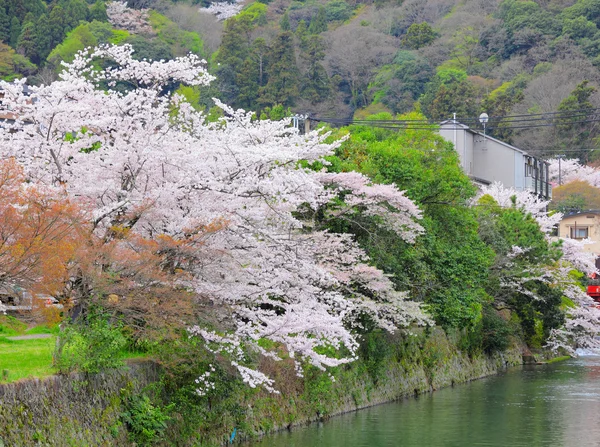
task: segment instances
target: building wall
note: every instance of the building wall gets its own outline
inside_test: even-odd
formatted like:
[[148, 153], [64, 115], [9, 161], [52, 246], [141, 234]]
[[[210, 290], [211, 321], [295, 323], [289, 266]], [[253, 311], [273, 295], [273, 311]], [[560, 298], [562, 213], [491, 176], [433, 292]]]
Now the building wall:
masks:
[[474, 168], [473, 175], [491, 182], [500, 182], [506, 187], [513, 187], [519, 189], [523, 189], [523, 184], [516, 184], [516, 176], [515, 167], [519, 162], [518, 158], [522, 158], [522, 154], [495, 141], [484, 137], [480, 135], [475, 135], [474, 141], [475, 141], [473, 153], [474, 155]]
[[439, 134], [445, 139], [453, 143], [458, 154], [464, 172], [468, 175], [474, 175], [474, 165], [473, 154], [474, 148], [473, 133], [467, 131], [457, 124], [456, 129], [453, 124], [444, 124], [440, 129]]
[[588, 237], [594, 242], [585, 246], [583, 250], [600, 255], [600, 214], [580, 214], [573, 216], [565, 217], [559, 224], [559, 236], [563, 238], [571, 238], [571, 228], [588, 228]]

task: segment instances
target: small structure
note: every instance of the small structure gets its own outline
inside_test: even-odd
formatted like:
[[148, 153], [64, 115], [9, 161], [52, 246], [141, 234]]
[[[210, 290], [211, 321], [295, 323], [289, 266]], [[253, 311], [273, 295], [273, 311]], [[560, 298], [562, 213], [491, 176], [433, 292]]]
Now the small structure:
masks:
[[593, 242], [585, 245], [584, 250], [591, 253], [600, 254], [600, 210], [590, 210], [572, 214], [565, 215], [559, 224], [558, 231], [558, 236], [562, 238], [567, 238], [580, 240], [585, 239], [589, 239]]
[[530, 155], [525, 151], [485, 134], [474, 130], [454, 120], [449, 120], [441, 123], [439, 133], [446, 140], [452, 142], [459, 156], [463, 170], [477, 185], [488, 185], [494, 182], [500, 182], [506, 187], [510, 187], [520, 191], [529, 191], [545, 199], [551, 199], [552, 193], [552, 188], [549, 182], [549, 164], [544, 161]]

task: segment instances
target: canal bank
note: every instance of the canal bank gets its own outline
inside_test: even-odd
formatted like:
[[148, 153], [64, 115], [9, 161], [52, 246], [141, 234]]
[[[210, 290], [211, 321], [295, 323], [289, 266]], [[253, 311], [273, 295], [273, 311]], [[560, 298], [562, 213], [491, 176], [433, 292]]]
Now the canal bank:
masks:
[[[457, 349], [457, 340], [451, 340], [438, 328], [430, 332], [384, 338], [374, 343], [358, 362], [335, 369], [335, 380], [318, 370], [306, 369], [303, 378], [298, 378], [289, 362], [284, 361], [261, 365], [264, 370], [270, 370], [281, 393], [273, 394], [229, 383], [219, 394], [204, 400], [195, 398], [164, 386], [165, 379], [159, 367], [150, 362], [138, 363], [125, 370], [96, 375], [61, 376], [0, 385], [0, 436], [6, 446], [49, 445], [53, 446], [84, 445], [133, 445], [136, 441], [134, 411], [163, 412], [171, 416], [161, 440], [156, 436], [152, 445], [204, 446], [224, 444], [235, 430], [237, 440], [253, 439], [267, 434], [383, 403], [422, 394], [496, 374], [522, 362], [522, 347], [514, 343], [511, 348], [501, 353], [468, 355]], [[140, 396], [150, 396], [149, 407], [139, 407]]]
[[276, 433], [255, 442], [249, 443], [247, 447], [311, 447], [318, 446], [339, 447], [452, 447], [456, 446], [517, 447], [543, 446], [552, 447], [597, 447], [600, 439], [600, 428], [597, 423], [597, 415], [600, 408], [600, 357], [583, 357], [558, 363], [513, 368], [503, 373], [456, 387], [367, 409], [333, 418], [327, 422]]

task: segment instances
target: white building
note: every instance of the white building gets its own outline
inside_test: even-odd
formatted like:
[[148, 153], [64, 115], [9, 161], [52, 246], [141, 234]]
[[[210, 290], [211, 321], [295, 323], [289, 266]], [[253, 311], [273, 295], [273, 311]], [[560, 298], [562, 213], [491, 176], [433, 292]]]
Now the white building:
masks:
[[506, 187], [511, 187], [520, 191], [526, 190], [547, 199], [551, 199], [552, 189], [548, 181], [548, 163], [532, 156], [523, 150], [472, 129], [465, 125], [452, 120], [441, 123], [439, 133], [445, 139], [453, 143], [460, 159], [463, 170], [474, 182], [483, 185], [500, 182]]

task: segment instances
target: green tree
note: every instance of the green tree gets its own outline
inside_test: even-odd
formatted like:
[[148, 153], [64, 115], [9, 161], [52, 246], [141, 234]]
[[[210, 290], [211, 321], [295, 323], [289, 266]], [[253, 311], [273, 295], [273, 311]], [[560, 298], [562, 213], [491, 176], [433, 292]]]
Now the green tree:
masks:
[[94, 20], [101, 22], [107, 22], [108, 20], [107, 11], [105, 2], [101, 1], [102, 0], [98, 0], [90, 7], [89, 14], [89, 18], [88, 18], [90, 22]]
[[279, 23], [282, 31], [289, 31], [291, 30], [288, 12], [286, 11], [283, 15]]
[[327, 18], [325, 8], [321, 6], [318, 11], [315, 17], [311, 19], [311, 21], [308, 29], [309, 33], [314, 34], [318, 34], [327, 31]]
[[51, 29], [48, 17], [43, 13], [38, 19], [36, 23], [34, 31], [34, 35], [36, 50], [39, 60], [39, 62], [43, 62], [48, 56], [52, 48], [52, 40]]
[[297, 27], [295, 31], [296, 36], [302, 44], [304, 41], [308, 33], [308, 28], [305, 20], [300, 20]]
[[73, 29], [80, 25], [80, 22], [87, 20], [89, 12], [89, 8], [85, 2], [81, 0], [70, 0], [63, 5], [66, 17], [66, 24], [69, 29]]
[[49, 17], [49, 22], [51, 33], [52, 43], [52, 47], [53, 47], [62, 42], [68, 28], [66, 14], [63, 8], [60, 4], [58, 4], [52, 8]]
[[[577, 85], [570, 95], [559, 103], [558, 111], [570, 116], [557, 115], [556, 137], [557, 147], [565, 149], [581, 148], [585, 149], [595, 146], [595, 140], [598, 135], [598, 131], [593, 123], [583, 123], [580, 121], [585, 121], [585, 114], [590, 112], [595, 108], [589, 100], [593, 93], [596, 92], [596, 88], [589, 85], [589, 81], [586, 80]], [[582, 150], [581, 152], [573, 151], [570, 155], [575, 158], [586, 159], [588, 155], [588, 151]]]
[[[509, 116], [514, 106], [524, 99], [523, 91], [526, 84], [522, 76], [510, 82], [505, 83], [501, 86], [490, 93], [487, 97], [483, 99], [481, 106], [482, 111], [486, 112], [490, 116]], [[493, 128], [489, 133], [493, 136], [507, 142], [511, 143], [514, 131], [508, 122], [503, 121], [494, 124]]]
[[[458, 157], [451, 144], [442, 139], [433, 130], [420, 130], [394, 131], [363, 126], [351, 126], [350, 137], [339, 149], [332, 169], [345, 171], [358, 170], [377, 182], [394, 183], [423, 209], [424, 216], [421, 222], [426, 231], [413, 245], [407, 244], [391, 232], [377, 230], [368, 217], [353, 216], [352, 223], [333, 222], [335, 229], [352, 232], [366, 250], [374, 264], [388, 273], [399, 289], [409, 291], [413, 298], [428, 303], [437, 322], [447, 327], [468, 327], [479, 319], [486, 295], [482, 278], [486, 278], [488, 268], [493, 260], [493, 253], [479, 238], [475, 211], [468, 205], [475, 192], [475, 188], [460, 167]], [[378, 114], [371, 119], [393, 119], [390, 114]], [[411, 114], [400, 117], [404, 119], [422, 119], [422, 115]]]
[[270, 49], [268, 57], [269, 63], [267, 70], [268, 77], [268, 81], [265, 87], [261, 91], [261, 96], [259, 100], [263, 105], [268, 105], [281, 104], [287, 107], [293, 105], [299, 93], [298, 86], [298, 70], [296, 64], [294, 45], [293, 41], [294, 37], [292, 33], [288, 31], [279, 34], [275, 39]]
[[35, 26], [32, 22], [26, 22], [23, 27], [17, 43], [17, 51], [30, 59], [35, 63], [39, 63], [39, 59], [37, 51], [36, 39]]
[[10, 32], [9, 43], [11, 47], [16, 48], [20, 34], [21, 34], [21, 25], [19, 19], [15, 16], [13, 16], [10, 23]]
[[9, 42], [10, 38], [10, 31], [11, 19], [7, 13], [4, 0], [0, 0], [0, 41], [5, 42]]
[[408, 29], [406, 34], [402, 40], [404, 46], [410, 49], [418, 49], [428, 45], [434, 41], [438, 36], [429, 23], [423, 22], [418, 24], [416, 23], [412, 24]]
[[243, 15], [238, 18], [234, 17], [226, 20], [221, 45], [215, 59], [217, 66], [216, 70], [218, 87], [221, 97], [225, 102], [234, 104], [239, 93], [239, 87], [237, 83], [238, 77], [249, 51], [251, 43], [251, 32], [254, 27], [252, 21], [252, 17], [248, 15]]
[[311, 35], [306, 41], [304, 49], [301, 53], [301, 57], [305, 60], [308, 66], [302, 89], [302, 97], [309, 100], [314, 103], [324, 100], [329, 94], [331, 90], [330, 80], [325, 69], [321, 63], [325, 56], [325, 49], [321, 37], [317, 35]]
[[[553, 265], [560, 256], [560, 251], [554, 246], [550, 245], [535, 219], [529, 214], [516, 207], [502, 208], [488, 195], [480, 199], [477, 209], [480, 237], [495, 253], [494, 263], [489, 270], [486, 285], [487, 293], [494, 298], [494, 306], [511, 309], [517, 315], [526, 341], [536, 347], [541, 347], [552, 329], [560, 327], [564, 321], [564, 315], [560, 308], [562, 301], [562, 290], [550, 287], [542, 278], [547, 266]], [[526, 249], [521, 253], [516, 255], [512, 253], [515, 246]], [[520, 284], [516, 287], [507, 284]]]

